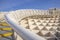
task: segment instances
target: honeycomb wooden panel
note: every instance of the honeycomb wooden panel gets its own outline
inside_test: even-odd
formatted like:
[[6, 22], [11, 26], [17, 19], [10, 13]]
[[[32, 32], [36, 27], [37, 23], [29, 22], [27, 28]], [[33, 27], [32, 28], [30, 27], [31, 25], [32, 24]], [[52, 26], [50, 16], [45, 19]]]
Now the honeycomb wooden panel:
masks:
[[[32, 31], [32, 32], [37, 34], [47, 39], [48, 40], [50, 40], [52, 38], [54, 40], [55, 40], [55, 36], [57, 35], [54, 35], [58, 29], [58, 32], [60, 32], [60, 27], [59, 29], [58, 24], [60, 24], [60, 23], [57, 22], [59, 21], [58, 18], [53, 17], [55, 18], [45, 18], [41, 19], [40, 17], [36, 19], [34, 18], [26, 17], [30, 19], [26, 20], [29, 22], [27, 23], [29, 27], [28, 31], [29, 30]], [[23, 22], [22, 25], [24, 24]], [[35, 17], [34, 15], [33, 17]], [[46, 21], [46, 19], [47, 19], [47, 20]], [[38, 29], [37, 30], [37, 28], [38, 28]], [[59, 37], [60, 37], [60, 36], [59, 35]]]
[[40, 30], [30, 30], [33, 32], [37, 34], [39, 31]]
[[53, 27], [46, 27], [47, 30], [51, 29]]

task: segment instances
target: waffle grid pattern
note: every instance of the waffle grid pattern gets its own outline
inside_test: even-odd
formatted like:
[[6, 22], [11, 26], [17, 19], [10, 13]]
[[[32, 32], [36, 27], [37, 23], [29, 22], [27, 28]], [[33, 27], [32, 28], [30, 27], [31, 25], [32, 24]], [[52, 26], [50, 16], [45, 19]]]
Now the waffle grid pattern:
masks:
[[26, 28], [26, 29], [31, 31], [47, 39], [48, 40], [60, 40], [60, 21], [59, 17], [47, 17], [43, 18], [45, 17], [34, 16], [32, 17], [28, 17], [24, 18], [20, 21], [20, 25]]

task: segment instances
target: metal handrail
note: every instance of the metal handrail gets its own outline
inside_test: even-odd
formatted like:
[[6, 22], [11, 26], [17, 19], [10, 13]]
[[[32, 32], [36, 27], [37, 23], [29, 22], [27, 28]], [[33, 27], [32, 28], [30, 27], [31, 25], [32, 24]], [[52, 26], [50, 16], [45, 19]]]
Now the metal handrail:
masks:
[[20, 36], [25, 40], [46, 40], [46, 39], [32, 32], [21, 26], [14, 22], [15, 21], [10, 19], [12, 18], [7, 14], [5, 15], [5, 19], [7, 22], [8, 23], [12, 26], [10, 27], [13, 28], [18, 34]]

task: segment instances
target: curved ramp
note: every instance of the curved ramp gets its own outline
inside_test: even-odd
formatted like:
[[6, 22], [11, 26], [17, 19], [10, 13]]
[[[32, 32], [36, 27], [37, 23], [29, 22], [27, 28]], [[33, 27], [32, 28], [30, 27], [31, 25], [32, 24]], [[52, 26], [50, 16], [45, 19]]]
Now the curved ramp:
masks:
[[[5, 18], [6, 20], [12, 27], [17, 33], [17, 34], [23, 38], [23, 40], [46, 40], [46, 39], [30, 31], [20, 25], [19, 26], [19, 22], [22, 18], [34, 15], [41, 15], [38, 11], [40, 10], [23, 10], [25, 11], [21, 10], [19, 12], [21, 13], [16, 13], [12, 12], [8, 14], [5, 15]], [[17, 11], [16, 10], [16, 12], [17, 12]]]

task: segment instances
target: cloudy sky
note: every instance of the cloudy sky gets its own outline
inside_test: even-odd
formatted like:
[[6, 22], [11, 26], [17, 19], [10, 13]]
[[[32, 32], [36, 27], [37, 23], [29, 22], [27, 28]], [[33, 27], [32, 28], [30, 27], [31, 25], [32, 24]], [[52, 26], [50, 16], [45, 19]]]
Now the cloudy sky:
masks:
[[0, 0], [0, 11], [8, 11], [21, 9], [43, 9], [56, 8], [60, 8], [60, 0]]

